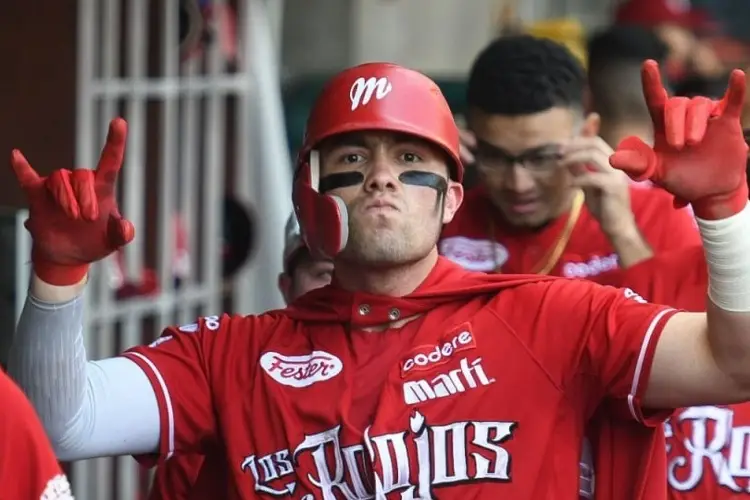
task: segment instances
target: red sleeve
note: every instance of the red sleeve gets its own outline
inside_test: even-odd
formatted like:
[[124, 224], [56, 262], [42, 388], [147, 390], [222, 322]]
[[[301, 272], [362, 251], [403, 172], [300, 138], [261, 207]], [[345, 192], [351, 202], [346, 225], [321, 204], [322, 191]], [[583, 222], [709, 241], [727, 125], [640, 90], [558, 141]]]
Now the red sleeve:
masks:
[[630, 289], [604, 287], [588, 281], [560, 279], [544, 283], [541, 297], [536, 298], [538, 318], [532, 329], [550, 332], [547, 336], [535, 336], [534, 350], [543, 355], [545, 364], [561, 381], [568, 394], [587, 394], [589, 407], [597, 407], [603, 396], [622, 402], [630, 417], [642, 423], [652, 424], [651, 417], [646, 418], [639, 404], [646, 388], [657, 343], [667, 321], [677, 311], [669, 307], [650, 304]]
[[[147, 346], [137, 346], [127, 351], [122, 355], [138, 364], [148, 377], [156, 394], [160, 410], [161, 432], [159, 458], [168, 459], [175, 453], [185, 454], [202, 453], [206, 445], [214, 442], [216, 430], [209, 365], [211, 353], [218, 343], [223, 343], [228, 335], [232, 320], [228, 315], [201, 318], [194, 324], [167, 328], [159, 338]], [[136, 457], [145, 465], [153, 465], [153, 457]]]
[[0, 371], [0, 447], [0, 498], [16, 499], [73, 500], [70, 486], [58, 463], [40, 422], [31, 405], [20, 390], [4, 373]]
[[666, 323], [678, 311], [672, 308], [648, 303], [638, 294], [627, 288], [597, 287], [589, 300], [591, 304], [590, 331], [584, 347], [580, 368], [583, 373], [593, 374], [604, 392], [610, 399], [626, 403], [630, 416], [641, 423], [652, 425], [662, 422], [669, 414], [646, 414], [641, 407], [642, 397], [646, 389], [657, 344]]

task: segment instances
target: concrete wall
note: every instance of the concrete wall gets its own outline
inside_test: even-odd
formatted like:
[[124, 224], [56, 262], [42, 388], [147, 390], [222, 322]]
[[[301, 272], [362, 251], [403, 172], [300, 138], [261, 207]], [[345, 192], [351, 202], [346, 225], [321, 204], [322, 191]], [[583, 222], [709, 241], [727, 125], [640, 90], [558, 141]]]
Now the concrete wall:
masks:
[[288, 0], [284, 4], [282, 60], [285, 72], [289, 75], [332, 72], [353, 64], [367, 61], [384, 60], [400, 63], [436, 75], [463, 75], [468, 68], [477, 52], [494, 35], [501, 10], [506, 3], [513, 3], [520, 19], [530, 21], [566, 15], [576, 17], [585, 25], [593, 28], [607, 23], [615, 0], [521, 0], [513, 2], [490, 0], [319, 0], [312, 2]]

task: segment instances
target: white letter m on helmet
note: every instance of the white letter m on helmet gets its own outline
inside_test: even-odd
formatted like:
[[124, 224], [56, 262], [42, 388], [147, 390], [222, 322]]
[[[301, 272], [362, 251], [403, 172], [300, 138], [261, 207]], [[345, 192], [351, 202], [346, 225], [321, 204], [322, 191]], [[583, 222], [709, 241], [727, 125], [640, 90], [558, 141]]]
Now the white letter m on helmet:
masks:
[[392, 90], [392, 86], [386, 77], [377, 78], [371, 77], [367, 79], [360, 77], [355, 81], [350, 90], [351, 110], [353, 111], [361, 105], [367, 105], [374, 95], [376, 100], [382, 99]]

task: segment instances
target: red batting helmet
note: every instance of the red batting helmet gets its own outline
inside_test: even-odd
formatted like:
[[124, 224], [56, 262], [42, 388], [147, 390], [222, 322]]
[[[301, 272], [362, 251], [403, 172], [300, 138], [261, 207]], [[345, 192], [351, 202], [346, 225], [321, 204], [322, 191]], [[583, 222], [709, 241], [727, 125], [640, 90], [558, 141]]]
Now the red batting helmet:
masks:
[[410, 134], [434, 143], [446, 152], [452, 162], [452, 178], [460, 183], [463, 177], [463, 168], [459, 156], [459, 133], [449, 106], [436, 83], [421, 73], [391, 63], [367, 63], [345, 70], [333, 77], [316, 101], [309, 117], [299, 157], [293, 195], [294, 205], [308, 248], [321, 257], [332, 258], [344, 248], [348, 234], [348, 223], [345, 205], [339, 197], [318, 193], [319, 168], [316, 148], [322, 140], [342, 133], [371, 130], [390, 131]]

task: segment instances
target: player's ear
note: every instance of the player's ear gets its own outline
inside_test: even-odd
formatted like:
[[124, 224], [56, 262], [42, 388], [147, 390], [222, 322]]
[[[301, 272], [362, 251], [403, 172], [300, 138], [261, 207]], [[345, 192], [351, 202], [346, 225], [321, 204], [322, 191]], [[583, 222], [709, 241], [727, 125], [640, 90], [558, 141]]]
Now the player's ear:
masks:
[[581, 130], [581, 136], [586, 137], [594, 137], [598, 135], [600, 131], [601, 125], [601, 119], [599, 113], [592, 112], [587, 114], [584, 120]]
[[448, 183], [448, 187], [444, 199], [444, 206], [442, 223], [445, 224], [450, 223], [458, 210], [463, 200], [464, 194], [464, 190], [462, 184], [451, 180]]
[[281, 272], [278, 277], [278, 288], [284, 299], [286, 304], [289, 304], [291, 301], [291, 296], [292, 280], [285, 272]]

